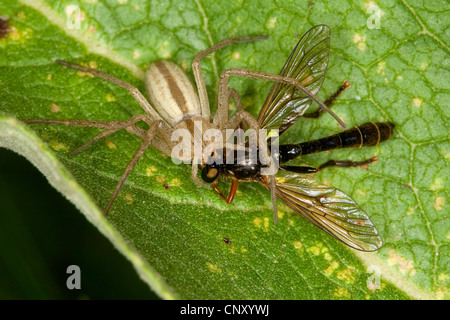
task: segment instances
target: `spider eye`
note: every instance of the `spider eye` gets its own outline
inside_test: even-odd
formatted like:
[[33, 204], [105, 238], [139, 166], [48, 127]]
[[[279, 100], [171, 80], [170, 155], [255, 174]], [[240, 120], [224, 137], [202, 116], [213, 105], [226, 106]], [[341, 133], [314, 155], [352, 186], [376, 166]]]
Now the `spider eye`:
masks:
[[214, 182], [217, 178], [219, 174], [219, 170], [216, 168], [211, 168], [213, 167], [206, 165], [202, 170], [201, 177], [205, 183], [210, 183]]

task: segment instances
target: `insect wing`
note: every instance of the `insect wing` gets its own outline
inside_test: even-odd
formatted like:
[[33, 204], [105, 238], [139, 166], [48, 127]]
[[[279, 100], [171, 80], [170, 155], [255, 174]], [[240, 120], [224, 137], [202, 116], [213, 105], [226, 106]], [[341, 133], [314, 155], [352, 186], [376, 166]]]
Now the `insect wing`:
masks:
[[305, 183], [303, 179], [296, 175], [289, 175], [281, 178], [278, 178], [276, 192], [278, 198], [289, 207], [315, 225], [352, 248], [363, 251], [374, 251], [378, 249], [382, 246], [382, 240], [370, 219], [367, 215], [350, 196], [337, 189], [332, 187], [312, 185]]
[[[297, 79], [303, 86], [315, 95], [319, 90], [322, 85], [328, 63], [329, 50], [330, 46], [330, 29], [325, 25], [319, 25], [310, 29], [301, 39], [295, 47], [280, 73], [283, 76]], [[258, 120], [262, 128], [271, 129], [279, 129], [280, 134], [290, 127], [294, 122], [304, 114], [311, 104], [312, 100], [296, 87], [292, 85], [281, 83], [274, 83], [259, 113]]]

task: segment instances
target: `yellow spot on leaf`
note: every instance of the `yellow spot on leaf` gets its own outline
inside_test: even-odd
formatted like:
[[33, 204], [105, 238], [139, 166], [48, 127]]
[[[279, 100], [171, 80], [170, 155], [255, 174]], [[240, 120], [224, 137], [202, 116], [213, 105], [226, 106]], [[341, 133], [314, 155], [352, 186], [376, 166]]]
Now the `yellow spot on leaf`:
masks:
[[17, 16], [19, 19], [25, 19], [26, 17], [24, 12], [22, 11], [18, 13]]
[[312, 246], [310, 247], [306, 250], [317, 256], [318, 255], [320, 254], [320, 248], [316, 246]]
[[411, 207], [409, 207], [407, 212], [405, 213], [409, 216], [411, 215], [414, 214], [415, 210], [415, 208]]
[[47, 80], [51, 80], [52, 78], [52, 74], [48, 74], [47, 76]]
[[221, 273], [222, 271], [222, 269], [218, 266], [214, 264], [213, 264], [210, 262], [206, 262], [206, 264], [210, 272], [217, 273]]
[[423, 101], [419, 98], [414, 98], [413, 101], [414, 106], [419, 107], [421, 106]]
[[337, 276], [337, 278], [344, 281], [349, 284], [353, 283], [355, 282], [355, 278], [354, 274], [355, 268], [352, 266], [348, 266], [348, 268], [338, 272], [336, 276]]
[[133, 59], [138, 59], [141, 55], [139, 51], [138, 50], [134, 50], [136, 51], [133, 51]]
[[255, 227], [259, 228], [262, 222], [262, 219], [260, 218], [255, 218], [253, 221], [253, 225], [254, 223]]
[[50, 147], [54, 150], [59, 151], [63, 150], [65, 151], [69, 151], [69, 148], [64, 144], [60, 142], [56, 141], [51, 141], [49, 144]]
[[334, 292], [334, 296], [339, 297], [350, 298], [350, 295], [347, 289], [342, 287], [340, 287]]
[[440, 275], [439, 273], [438, 280], [440, 281], [444, 281], [449, 279], [449, 276], [447, 274], [441, 273]]
[[363, 51], [366, 49], [366, 37], [359, 34], [355, 34], [353, 38], [353, 42], [357, 45], [358, 50]]
[[160, 56], [164, 59], [169, 59], [171, 56], [171, 54], [168, 48], [170, 44], [170, 42], [169, 41], [165, 41], [160, 45], [159, 50]]
[[115, 96], [110, 93], [108, 93], [105, 98], [107, 98], [105, 99], [109, 102], [113, 102], [117, 100], [116, 99]]
[[422, 62], [420, 66], [420, 69], [423, 70], [427, 69], [428, 65], [428, 63], [426, 62]]
[[157, 182], [160, 183], [164, 183], [165, 182], [165, 178], [161, 176], [157, 176], [156, 179]]
[[107, 139], [105, 141], [106, 146], [111, 149], [115, 149], [113, 150], [117, 149], [117, 147], [111, 140]]
[[414, 264], [413, 260], [409, 260], [405, 258], [398, 255], [394, 249], [390, 249], [388, 253], [389, 257], [388, 262], [391, 265], [397, 265], [401, 273], [406, 274], [410, 276], [412, 276], [417, 272], [414, 268]]
[[295, 241], [293, 244], [295, 249], [301, 249], [302, 247], [302, 243], [299, 241]]
[[437, 177], [437, 179], [436, 177], [433, 183], [429, 188], [431, 190], [435, 191], [443, 188], [444, 185], [443, 180], [441, 177]]
[[379, 74], [383, 74], [384, 76], [384, 69], [386, 65], [386, 62], [383, 61], [378, 63], [378, 67], [376, 71]]
[[236, 60], [239, 60], [241, 58], [241, 54], [238, 52], [236, 51], [232, 53], [232, 58]]
[[242, 253], [246, 253], [248, 251], [245, 247], [241, 246], [240, 250]]
[[328, 253], [325, 253], [324, 255], [324, 259], [328, 261], [331, 261], [332, 260], [332, 256]]
[[333, 261], [324, 272], [326, 276], [330, 276], [334, 271], [335, 270], [337, 269], [339, 265], [338, 261]]
[[59, 112], [59, 108], [56, 104], [52, 104], [51, 107], [52, 112]]
[[435, 210], [440, 211], [444, 207], [445, 203], [446, 202], [444, 197], [442, 196], [438, 196], [440, 197], [436, 197], [434, 205]]
[[170, 183], [171, 186], [179, 186], [181, 183], [180, 179], [176, 178], [175, 178], [171, 180]]
[[126, 194], [125, 196], [125, 200], [127, 203], [127, 204], [131, 205], [134, 201], [134, 200], [131, 194]]
[[270, 18], [267, 24], [267, 26], [269, 29], [273, 29], [275, 27], [277, 20], [277, 18], [275, 17], [271, 17], [273, 18]]
[[150, 166], [152, 167], [148, 167], [146, 170], [146, 175], [148, 176], [152, 176], [155, 171], [156, 173], [157, 169], [155, 166]]

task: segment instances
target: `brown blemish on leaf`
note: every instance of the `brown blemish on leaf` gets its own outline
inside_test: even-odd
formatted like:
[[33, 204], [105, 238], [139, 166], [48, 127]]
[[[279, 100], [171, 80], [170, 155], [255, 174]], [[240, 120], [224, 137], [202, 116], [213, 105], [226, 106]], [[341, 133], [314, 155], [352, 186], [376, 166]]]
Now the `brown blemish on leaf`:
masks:
[[0, 39], [2, 39], [6, 37], [6, 36], [11, 30], [9, 27], [9, 20], [0, 16]]

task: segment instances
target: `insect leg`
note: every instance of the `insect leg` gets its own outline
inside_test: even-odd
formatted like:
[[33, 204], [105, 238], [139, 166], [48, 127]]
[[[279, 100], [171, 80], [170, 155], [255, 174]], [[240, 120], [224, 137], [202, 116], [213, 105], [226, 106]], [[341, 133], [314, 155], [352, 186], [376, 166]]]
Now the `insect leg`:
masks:
[[248, 37], [232, 38], [226, 39], [200, 52], [194, 59], [192, 65], [194, 75], [198, 91], [202, 113], [203, 118], [210, 119], [210, 109], [208, 97], [206, 87], [200, 65], [200, 61], [210, 54], [224, 47], [234, 43], [252, 41], [256, 40], [267, 39], [269, 36], [256, 36], [252, 37]]
[[146, 113], [154, 120], [163, 120], [159, 115], [153, 108], [141, 92], [137, 88], [126, 82], [110, 75], [102, 72], [98, 70], [86, 67], [60, 60], [55, 60], [55, 62], [67, 67], [89, 73], [97, 77], [101, 78], [119, 86], [127, 90], [139, 104]]
[[214, 191], [221, 196], [223, 200], [229, 204], [231, 204], [234, 199], [238, 186], [239, 180], [237, 180], [233, 179], [232, 182], [229, 194], [226, 196], [218, 189], [217, 184], [217, 180], [215, 181], [214, 182], [212, 186]]
[[287, 166], [283, 165], [279, 167], [284, 170], [293, 172], [303, 174], [315, 173], [327, 167], [335, 166], [342, 167], [354, 167], [358, 166], [366, 168], [368, 164], [372, 163], [376, 163], [378, 160], [376, 156], [369, 159], [361, 161], [339, 160], [330, 160], [324, 163], [316, 168], [307, 166]]
[[[337, 97], [339, 97], [345, 90], [351, 86], [349, 82], [345, 80], [339, 89], [327, 100], [323, 103], [328, 107], [331, 107]], [[313, 112], [306, 113], [302, 116], [304, 117], [309, 118], [317, 118], [324, 113], [325, 109], [320, 108], [319, 109]]]
[[106, 215], [111, 207], [119, 192], [130, 173], [139, 160], [146, 150], [151, 144], [162, 123], [161, 121], [155, 121], [150, 127], [147, 131], [144, 139], [140, 146], [130, 161], [124, 171], [121, 178], [117, 184], [113, 194], [109, 202], [104, 211], [104, 215]]
[[323, 109], [330, 113], [338, 122], [341, 126], [345, 128], [345, 123], [338, 117], [323, 103], [313, 94], [308, 90], [297, 80], [292, 78], [261, 72], [244, 69], [229, 69], [221, 73], [219, 87], [218, 108], [213, 122], [220, 127], [223, 127], [227, 120], [228, 116], [227, 100], [228, 94], [228, 80], [231, 75], [238, 76], [260, 79], [268, 80], [276, 82], [285, 83], [295, 86], [318, 104]]

